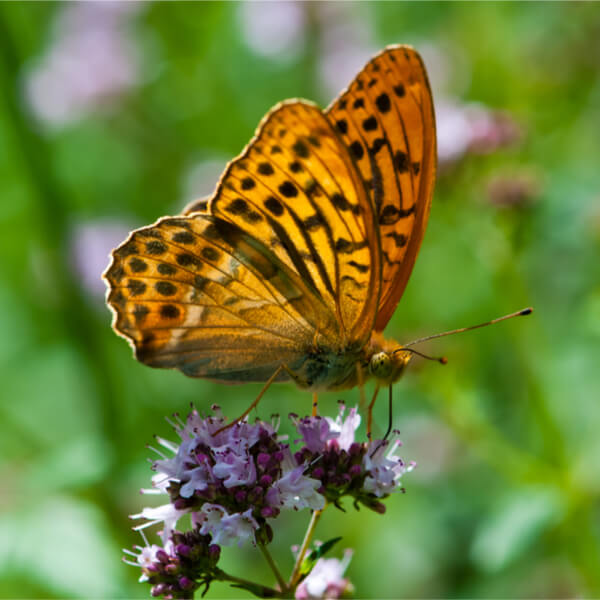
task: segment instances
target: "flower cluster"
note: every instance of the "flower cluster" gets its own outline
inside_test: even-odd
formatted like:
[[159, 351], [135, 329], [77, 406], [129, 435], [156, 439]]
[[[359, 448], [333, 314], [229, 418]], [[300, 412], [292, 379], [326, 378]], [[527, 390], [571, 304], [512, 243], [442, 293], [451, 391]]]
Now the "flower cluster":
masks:
[[139, 581], [148, 581], [152, 586], [151, 594], [155, 597], [162, 596], [168, 599], [173, 598], [189, 598], [195, 590], [204, 585], [206, 589], [217, 574], [216, 566], [220, 556], [220, 547], [212, 543], [210, 535], [203, 535], [196, 531], [182, 533], [173, 531], [164, 547], [148, 544], [146, 540], [146, 547], [137, 546], [133, 548], [138, 552], [124, 551], [129, 555], [135, 558], [136, 562], [126, 559], [126, 563], [142, 567], [142, 574]]
[[[162, 523], [162, 547], [147, 544], [135, 554], [136, 564], [142, 567], [142, 580], [152, 583], [152, 595], [170, 598], [190, 597], [199, 586], [208, 586], [213, 579], [235, 581], [217, 568], [221, 547], [248, 541], [264, 548], [273, 538], [273, 522], [285, 509], [321, 511], [329, 502], [340, 508], [342, 498], [349, 495], [357, 509], [360, 504], [380, 513], [386, 512], [382, 500], [395, 491], [402, 491], [400, 479], [413, 465], [406, 465], [396, 453], [401, 444], [394, 431], [390, 439], [360, 442], [355, 439], [360, 417], [355, 409], [348, 410], [342, 403], [337, 419], [290, 415], [299, 437], [293, 454], [285, 438], [278, 435], [279, 423], [239, 421], [229, 425], [216, 405], [211, 416], [203, 417], [194, 409], [184, 422], [178, 418], [172, 424], [180, 439], [179, 445], [158, 437], [157, 442], [170, 454], [154, 449], [161, 457], [153, 463], [153, 488], [143, 492], [169, 495], [169, 503], [146, 509], [132, 517], [146, 519], [136, 529], [140, 530], [157, 523]], [[349, 584], [342, 576], [345, 566], [319, 558], [308, 575], [296, 589], [299, 598], [339, 597], [350, 589]], [[298, 580], [285, 587], [280, 579], [279, 591], [236, 580], [236, 584], [258, 595], [286, 594], [294, 590]], [[187, 514], [191, 523], [191, 531], [183, 534], [175, 530], [178, 521]], [[337, 569], [335, 577], [330, 576], [334, 565]]]
[[355, 508], [360, 503], [377, 512], [384, 513], [386, 508], [379, 499], [387, 497], [392, 491], [404, 491], [399, 485], [401, 476], [415, 466], [413, 462], [407, 466], [395, 452], [401, 445], [397, 431], [392, 432], [392, 440], [377, 440], [367, 443], [360, 443], [355, 440], [355, 432], [360, 424], [361, 419], [356, 409], [352, 409], [344, 420], [345, 406], [341, 403], [338, 417], [334, 420], [329, 418], [315, 417], [295, 418], [297, 429], [304, 443], [303, 448], [296, 453], [295, 457], [298, 464], [308, 464], [307, 474], [322, 483], [318, 490], [329, 501], [340, 507], [340, 499], [344, 496], [354, 497]]
[[288, 445], [279, 440], [274, 425], [261, 422], [250, 424], [243, 421], [226, 428], [227, 424], [218, 407], [213, 407], [214, 416], [203, 418], [194, 409], [185, 423], [177, 422], [173, 426], [182, 440], [178, 447], [159, 437], [159, 444], [176, 454], [171, 458], [164, 456], [152, 465], [157, 474], [153, 478], [155, 489], [169, 494], [170, 503], [157, 508], [148, 508], [135, 517], [164, 522], [163, 543], [182, 514], [190, 513], [193, 523], [202, 534], [211, 534], [215, 543], [222, 545], [241, 544], [245, 541], [268, 543], [272, 537], [272, 530], [266, 519], [275, 519], [283, 508], [301, 509], [306, 507], [317, 510], [324, 507], [324, 498], [316, 492], [319, 482], [306, 476], [304, 467], [295, 464]]

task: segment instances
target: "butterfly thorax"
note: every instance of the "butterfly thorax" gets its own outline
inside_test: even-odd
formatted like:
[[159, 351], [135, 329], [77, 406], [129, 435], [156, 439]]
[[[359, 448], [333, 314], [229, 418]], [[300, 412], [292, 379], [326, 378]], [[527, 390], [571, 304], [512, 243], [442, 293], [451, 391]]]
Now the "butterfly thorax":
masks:
[[295, 381], [299, 387], [316, 391], [332, 391], [349, 389], [374, 378], [380, 386], [389, 385], [397, 381], [401, 376], [412, 355], [409, 351], [403, 351], [397, 342], [384, 339], [381, 333], [373, 332], [367, 345], [351, 344], [339, 349], [330, 348], [324, 345], [318, 345], [310, 349], [302, 363], [291, 369]]

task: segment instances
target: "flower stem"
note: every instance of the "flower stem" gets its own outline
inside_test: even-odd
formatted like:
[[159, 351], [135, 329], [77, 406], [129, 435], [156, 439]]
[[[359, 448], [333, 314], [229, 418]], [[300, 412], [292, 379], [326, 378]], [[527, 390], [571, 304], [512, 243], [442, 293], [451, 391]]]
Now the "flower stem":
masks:
[[257, 543], [258, 546], [274, 574], [276, 578], [282, 592], [287, 592], [288, 587], [285, 581], [273, 559], [265, 544]]
[[300, 577], [300, 570], [315, 531], [317, 525], [321, 515], [327, 506], [326, 504], [323, 509], [314, 511], [312, 515], [311, 520], [308, 527], [301, 547], [299, 552], [287, 587], [293, 589], [296, 585]]

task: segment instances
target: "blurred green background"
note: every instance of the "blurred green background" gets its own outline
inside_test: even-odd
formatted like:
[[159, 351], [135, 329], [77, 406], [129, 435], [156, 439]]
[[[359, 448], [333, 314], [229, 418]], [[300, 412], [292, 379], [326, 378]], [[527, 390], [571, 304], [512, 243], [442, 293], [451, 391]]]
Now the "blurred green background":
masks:
[[[139, 571], [120, 562], [121, 548], [142, 542], [127, 516], [160, 499], [140, 497], [138, 488], [149, 487], [152, 434], [174, 438], [162, 416], [219, 402], [230, 416], [238, 415], [261, 386], [226, 387], [138, 365], [126, 343], [112, 332], [100, 275], [108, 262], [108, 252], [132, 229], [178, 211], [189, 201], [212, 190], [226, 161], [240, 152], [266, 110], [285, 97], [305, 97], [326, 105], [374, 52], [391, 43], [411, 43], [422, 53], [432, 78], [439, 129], [440, 171], [428, 231], [409, 286], [386, 332], [399, 341], [479, 322], [532, 304], [534, 316], [424, 345], [423, 350], [449, 357], [447, 367], [417, 361], [395, 389], [394, 425], [402, 431], [405, 457], [419, 464], [404, 480], [407, 493], [387, 500], [388, 514], [327, 511], [316, 538], [344, 535], [341, 546], [356, 549], [349, 573], [359, 597], [600, 597], [600, 368], [600, 7], [594, 3], [203, 3], [1, 4], [0, 8], [0, 395], [0, 596], [5, 597], [149, 597], [148, 585], [136, 583]], [[237, 575], [273, 583], [259, 551], [250, 547], [225, 549], [223, 567]], [[285, 573], [292, 567], [291, 545], [300, 542], [309, 514], [280, 518], [273, 549]], [[286, 384], [269, 390], [258, 414], [309, 412], [309, 395]], [[355, 404], [355, 392], [322, 396], [321, 412], [334, 415], [338, 397]], [[208, 597], [239, 597], [241, 592], [216, 583]], [[387, 424], [386, 402], [380, 402], [375, 417], [382, 432]]]

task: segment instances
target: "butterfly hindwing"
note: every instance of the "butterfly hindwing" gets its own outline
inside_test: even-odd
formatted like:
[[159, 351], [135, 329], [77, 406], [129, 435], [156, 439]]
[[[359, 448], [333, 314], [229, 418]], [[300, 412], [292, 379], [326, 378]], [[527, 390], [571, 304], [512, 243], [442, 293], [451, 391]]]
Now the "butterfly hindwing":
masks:
[[424, 233], [429, 213], [434, 182], [436, 153], [434, 113], [431, 94], [422, 60], [411, 47], [397, 46], [388, 48], [371, 60], [350, 85], [326, 111], [329, 120], [336, 129], [354, 162], [359, 175], [367, 189], [376, 214], [381, 247], [382, 267], [382, 283], [375, 330], [382, 331], [390, 318], [403, 292], [413, 267]]
[[[329, 321], [334, 318], [318, 298], [313, 298], [301, 280], [284, 266], [257, 240], [251, 238], [236, 226], [206, 214], [195, 214], [189, 217], [163, 218], [156, 225], [135, 231], [126, 242], [114, 251], [113, 260], [105, 276], [111, 286], [108, 301], [115, 314], [114, 328], [133, 343], [138, 359], [151, 366], [178, 368], [188, 375], [206, 377], [223, 381], [265, 381], [284, 362], [292, 367], [301, 360], [317, 329], [331, 327]], [[284, 372], [279, 379], [287, 379]]]

